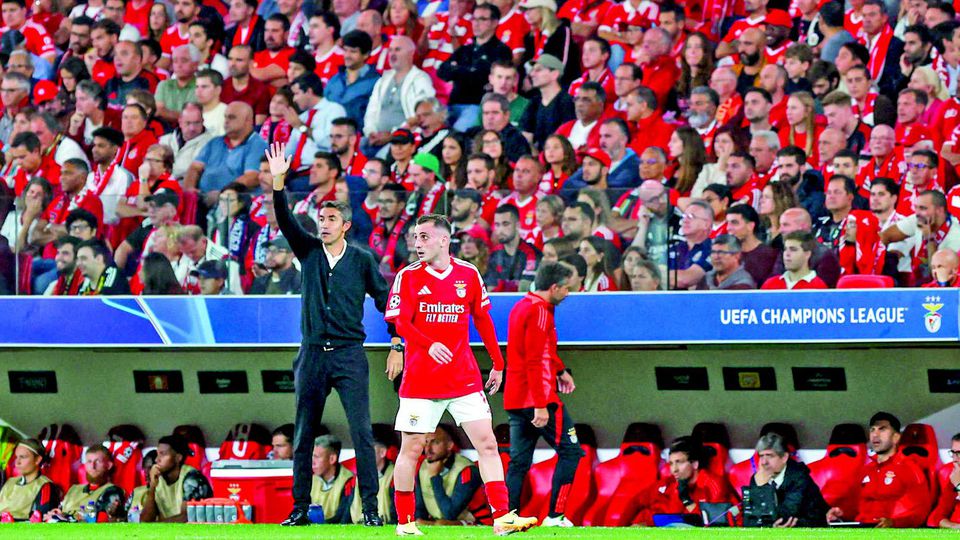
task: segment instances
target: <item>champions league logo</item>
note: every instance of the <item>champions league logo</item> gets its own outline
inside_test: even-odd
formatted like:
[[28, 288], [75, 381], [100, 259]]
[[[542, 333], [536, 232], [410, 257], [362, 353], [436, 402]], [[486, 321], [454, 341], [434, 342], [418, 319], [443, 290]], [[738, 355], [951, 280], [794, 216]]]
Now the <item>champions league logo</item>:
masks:
[[926, 312], [924, 318], [925, 328], [930, 333], [936, 333], [940, 330], [942, 321], [942, 316], [938, 311], [943, 308], [944, 304], [940, 302], [940, 296], [929, 296], [925, 298], [925, 302], [922, 306]]

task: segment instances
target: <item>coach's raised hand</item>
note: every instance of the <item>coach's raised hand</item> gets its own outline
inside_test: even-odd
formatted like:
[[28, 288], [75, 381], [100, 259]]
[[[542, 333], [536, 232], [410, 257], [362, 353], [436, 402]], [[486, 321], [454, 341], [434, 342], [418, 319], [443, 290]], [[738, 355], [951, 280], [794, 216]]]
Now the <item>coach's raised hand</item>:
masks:
[[273, 188], [281, 191], [284, 187], [285, 176], [291, 166], [292, 156], [285, 158], [285, 144], [280, 142], [274, 142], [265, 152], [273, 179]]
[[449, 364], [452, 360], [452, 353], [447, 346], [439, 342], [434, 342], [430, 347], [428, 351], [429, 356], [436, 362], [439, 364]]

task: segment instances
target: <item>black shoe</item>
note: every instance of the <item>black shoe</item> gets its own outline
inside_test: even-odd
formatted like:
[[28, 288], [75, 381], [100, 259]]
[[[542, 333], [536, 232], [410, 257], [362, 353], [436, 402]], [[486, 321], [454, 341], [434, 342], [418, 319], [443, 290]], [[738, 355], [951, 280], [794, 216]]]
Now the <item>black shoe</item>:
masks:
[[281, 524], [281, 526], [306, 526], [311, 525], [307, 510], [294, 508], [288, 517]]
[[363, 512], [363, 522], [364, 526], [375, 527], [381, 527], [385, 524], [382, 519], [377, 512], [369, 511], [371, 512]]

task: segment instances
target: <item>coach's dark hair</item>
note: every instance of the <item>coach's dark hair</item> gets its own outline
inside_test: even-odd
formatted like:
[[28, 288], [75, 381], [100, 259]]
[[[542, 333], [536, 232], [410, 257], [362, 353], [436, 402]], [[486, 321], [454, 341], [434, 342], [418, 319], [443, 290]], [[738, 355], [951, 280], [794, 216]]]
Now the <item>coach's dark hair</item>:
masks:
[[537, 291], [548, 291], [552, 285], [559, 285], [565, 280], [569, 279], [573, 273], [570, 266], [557, 262], [543, 262], [538, 269], [534, 281], [534, 282]]
[[417, 219], [416, 225], [420, 225], [430, 223], [437, 227], [445, 230], [448, 234], [452, 234], [452, 228], [448, 219], [444, 216], [440, 214], [425, 214]]

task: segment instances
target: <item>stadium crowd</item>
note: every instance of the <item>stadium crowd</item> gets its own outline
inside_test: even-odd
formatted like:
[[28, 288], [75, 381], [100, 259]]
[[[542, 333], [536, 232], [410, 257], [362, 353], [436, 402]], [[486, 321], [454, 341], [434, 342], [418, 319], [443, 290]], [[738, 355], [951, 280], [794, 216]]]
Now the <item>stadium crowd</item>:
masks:
[[[801, 445], [791, 424], [773, 423], [762, 426], [753, 456], [734, 465], [730, 461], [730, 440], [722, 424], [702, 423], [666, 447], [656, 424], [630, 424], [617, 456], [601, 463], [597, 460], [597, 442], [590, 425], [576, 425], [583, 451], [571, 489], [557, 507], [570, 525], [657, 526], [680, 521], [700, 525], [708, 518], [714, 525], [778, 527], [826, 527], [829, 523], [858, 522], [865, 526], [904, 528], [960, 528], [960, 508], [956, 494], [960, 485], [960, 433], [950, 440], [950, 461], [941, 465], [933, 429], [921, 423], [902, 426], [897, 416], [880, 411], [870, 419], [868, 431], [860, 424], [839, 424], [833, 431], [824, 457], [804, 463], [798, 455]], [[187, 521], [188, 503], [213, 497], [204, 434], [197, 426], [179, 426], [147, 453], [144, 434], [133, 425], [113, 427], [105, 444], [84, 448], [72, 426], [47, 427], [38, 439], [27, 439], [7, 445], [12, 454], [0, 494], [0, 514], [4, 520], [44, 522]], [[416, 514], [419, 523], [447, 525], [489, 525], [493, 522], [476, 463], [464, 455], [460, 433], [452, 425], [442, 424], [427, 439], [416, 480]], [[353, 458], [341, 460], [342, 442], [324, 428], [313, 445], [311, 503], [321, 508], [326, 524], [362, 523]], [[291, 460], [293, 425], [288, 424], [271, 431], [257, 424], [237, 424], [220, 447], [218, 459]], [[399, 450], [397, 433], [388, 424], [374, 424], [375, 453], [380, 486], [377, 510], [387, 523], [396, 523], [393, 493], [393, 463]], [[545, 516], [552, 472], [556, 458], [535, 464], [527, 476], [519, 506], [525, 514]], [[502, 457], [510, 455], [509, 427], [505, 424], [496, 429]], [[771, 492], [772, 506], [751, 505], [765, 488]]]
[[325, 200], [349, 201], [353, 216], [350, 241], [373, 250], [388, 277], [416, 256], [408, 246], [415, 217], [432, 212], [448, 214], [456, 228], [455, 254], [480, 268], [491, 291], [526, 290], [540, 260], [563, 260], [575, 266], [580, 290], [811, 288], [846, 286], [956, 286], [960, 243], [958, 175], [960, 26], [952, 3], [933, 0], [880, 1], [742, 0], [667, 1], [553, 0], [333, 0], [157, 0], [3, 0], [0, 34], [2, 167], [0, 171], [0, 294], [283, 294], [299, 292], [298, 264], [277, 228], [264, 149], [273, 142], [286, 142], [293, 172], [287, 181], [295, 213], [308, 228]]

